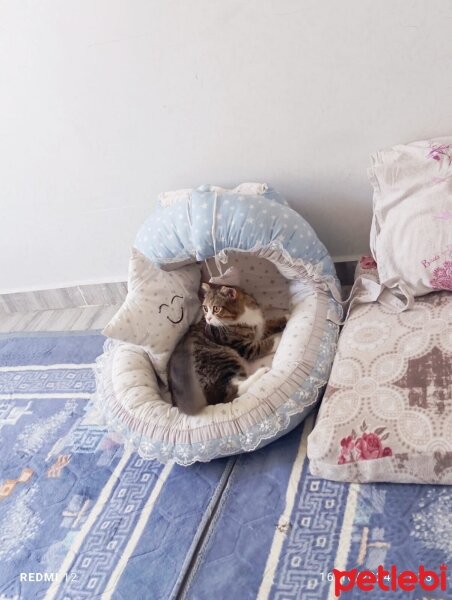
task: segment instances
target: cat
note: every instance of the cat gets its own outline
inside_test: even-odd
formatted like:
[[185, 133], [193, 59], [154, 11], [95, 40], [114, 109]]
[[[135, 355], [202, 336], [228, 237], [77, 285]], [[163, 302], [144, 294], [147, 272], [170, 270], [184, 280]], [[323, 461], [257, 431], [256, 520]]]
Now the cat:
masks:
[[184, 414], [195, 414], [208, 405], [230, 402], [247, 391], [251, 385], [270, 369], [261, 366], [253, 375], [247, 376], [247, 362], [275, 351], [281, 338], [281, 334], [287, 322], [287, 318], [282, 318], [266, 321], [260, 307], [254, 297], [237, 287], [203, 283], [201, 292], [203, 319], [192, 326], [177, 346], [169, 362], [168, 375], [169, 386], [174, 405]]

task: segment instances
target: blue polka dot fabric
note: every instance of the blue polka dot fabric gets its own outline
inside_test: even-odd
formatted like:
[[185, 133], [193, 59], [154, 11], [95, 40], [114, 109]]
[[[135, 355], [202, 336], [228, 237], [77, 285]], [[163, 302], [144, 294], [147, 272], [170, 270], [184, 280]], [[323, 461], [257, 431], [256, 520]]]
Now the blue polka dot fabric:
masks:
[[186, 190], [176, 195], [174, 200], [158, 207], [140, 228], [135, 241], [135, 247], [155, 263], [162, 265], [170, 263], [183, 264], [192, 261], [203, 261], [216, 255], [223, 250], [232, 249], [246, 251], [269, 247], [274, 243], [283, 248], [293, 259], [303, 259], [304, 263], [317, 266], [316, 271], [324, 278], [335, 277], [335, 269], [329, 253], [312, 228], [301, 215], [288, 206], [287, 202], [273, 189], [261, 184], [259, 193], [243, 193], [236, 190], [227, 190], [206, 185], [194, 190]]

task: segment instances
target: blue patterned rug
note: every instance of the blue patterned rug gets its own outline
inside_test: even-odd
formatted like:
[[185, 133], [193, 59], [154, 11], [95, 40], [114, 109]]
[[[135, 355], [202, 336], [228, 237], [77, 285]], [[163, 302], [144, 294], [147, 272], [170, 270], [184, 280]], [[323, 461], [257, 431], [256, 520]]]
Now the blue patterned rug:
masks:
[[[275, 443], [255, 453], [186, 468], [147, 461], [125, 451], [119, 439], [106, 431], [91, 399], [94, 389], [93, 363], [102, 350], [104, 339], [101, 335], [46, 335], [6, 337], [0, 341], [0, 599], [85, 599], [152, 600], [178, 598], [213, 600], [279, 599], [324, 600], [335, 597], [331, 569], [376, 570], [379, 564], [417, 572], [420, 564], [435, 571], [452, 559], [452, 493], [448, 487], [411, 485], [347, 485], [316, 479], [309, 474], [305, 453], [306, 437], [313, 419]], [[357, 600], [364, 598], [451, 598], [450, 592], [430, 591], [363, 592], [355, 587], [341, 597]]]

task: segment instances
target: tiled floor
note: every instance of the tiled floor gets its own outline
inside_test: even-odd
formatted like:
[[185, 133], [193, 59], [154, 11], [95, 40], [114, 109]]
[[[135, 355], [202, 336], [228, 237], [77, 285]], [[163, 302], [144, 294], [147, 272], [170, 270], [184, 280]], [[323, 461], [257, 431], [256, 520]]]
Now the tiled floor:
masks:
[[[0, 334], [30, 331], [34, 332], [45, 331], [53, 332], [60, 331], [75, 331], [100, 330], [104, 327], [119, 308], [127, 294], [127, 284], [123, 282], [88, 285], [42, 291], [0, 295]], [[348, 295], [357, 261], [336, 263], [337, 273], [343, 284], [343, 296]]]
[[72, 331], [101, 330], [108, 322], [118, 309], [120, 305], [107, 305], [105, 306], [91, 306], [76, 308], [56, 309], [33, 311], [9, 313], [0, 310], [0, 333], [19, 332], [30, 331], [34, 332], [45, 331]]

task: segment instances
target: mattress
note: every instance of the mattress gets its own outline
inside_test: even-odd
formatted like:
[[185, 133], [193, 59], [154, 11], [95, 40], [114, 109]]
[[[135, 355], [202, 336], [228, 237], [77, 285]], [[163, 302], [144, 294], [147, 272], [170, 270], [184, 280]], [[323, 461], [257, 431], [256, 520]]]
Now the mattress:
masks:
[[[107, 431], [93, 403], [95, 358], [101, 353], [104, 339], [101, 335], [38, 335], [0, 338], [0, 597], [11, 599], [70, 598], [76, 600], [99, 598], [123, 600], [265, 598], [316, 600], [335, 598], [332, 569], [377, 569], [379, 564], [418, 571], [420, 564], [435, 570], [452, 559], [452, 489], [438, 485], [348, 484], [324, 480], [310, 474], [306, 455], [307, 437], [313, 425], [313, 416], [286, 436], [258, 451], [188, 467], [147, 461], [123, 447], [122, 441]], [[362, 592], [355, 588], [345, 597], [359, 600]], [[418, 591], [401, 593], [400, 598], [419, 598]], [[428, 598], [445, 598], [444, 592], [430, 591]], [[375, 591], [371, 598], [387, 598], [387, 593]]]
[[315, 429], [309, 440], [308, 453], [313, 474], [341, 481], [381, 481], [452, 484], [452, 293], [443, 291], [417, 298], [412, 309], [399, 313], [377, 302], [358, 305], [353, 308], [341, 334], [330, 378], [320, 410]]

